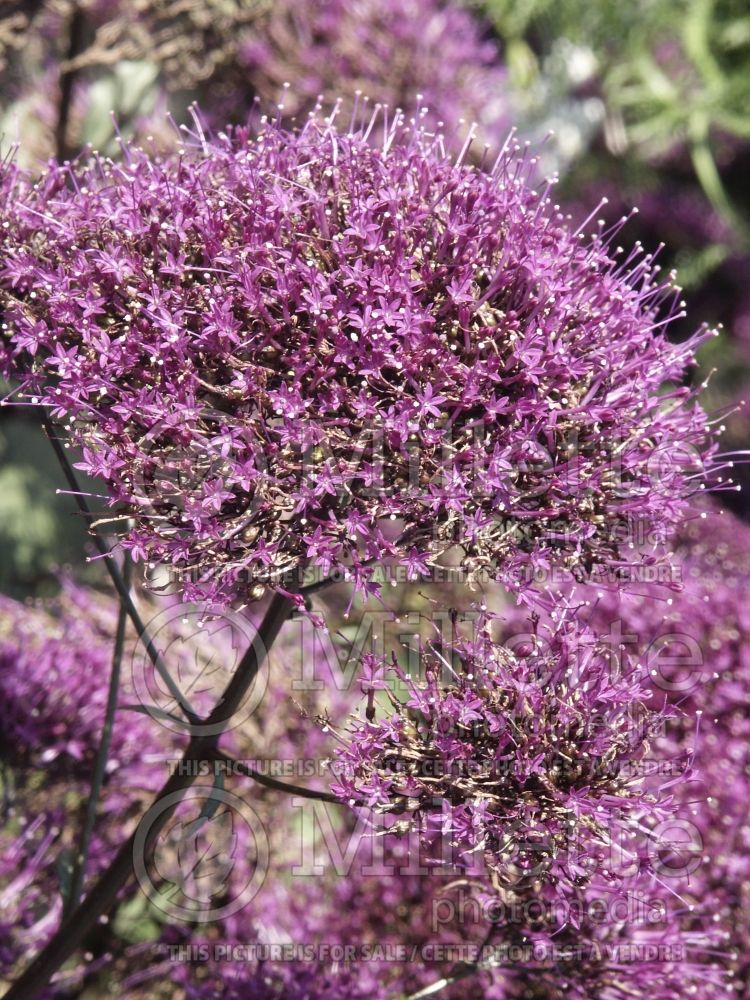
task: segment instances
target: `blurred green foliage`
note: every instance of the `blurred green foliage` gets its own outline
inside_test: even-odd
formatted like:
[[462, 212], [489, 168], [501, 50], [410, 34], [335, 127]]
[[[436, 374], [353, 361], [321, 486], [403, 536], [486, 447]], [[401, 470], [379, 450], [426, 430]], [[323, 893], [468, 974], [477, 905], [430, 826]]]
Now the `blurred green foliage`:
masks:
[[150, 62], [124, 60], [115, 64], [109, 73], [103, 75], [92, 84], [88, 93], [88, 105], [81, 129], [81, 141], [108, 155], [116, 155], [118, 148], [115, 139], [114, 121], [120, 134], [128, 138], [132, 123], [140, 117], [152, 114], [157, 102], [158, 65]]
[[750, 139], [750, 6], [746, 0], [636, 0], [628, 4], [615, 0], [559, 0], [485, 0], [484, 7], [506, 45], [506, 56], [512, 83], [523, 90], [544, 72], [544, 59], [564, 38], [593, 58], [593, 77], [598, 81], [607, 111], [606, 130], [610, 147], [617, 153], [633, 146], [645, 158], [668, 157], [677, 147], [687, 147], [697, 179], [713, 207], [745, 238], [748, 226], [725, 190], [719, 166], [727, 147]]
[[83, 523], [70, 496], [55, 491], [65, 489], [66, 485], [42, 430], [29, 419], [13, 417], [0, 422], [0, 591], [20, 598], [32, 593], [43, 594], [55, 589], [55, 571], [67, 561], [83, 563], [87, 535]]

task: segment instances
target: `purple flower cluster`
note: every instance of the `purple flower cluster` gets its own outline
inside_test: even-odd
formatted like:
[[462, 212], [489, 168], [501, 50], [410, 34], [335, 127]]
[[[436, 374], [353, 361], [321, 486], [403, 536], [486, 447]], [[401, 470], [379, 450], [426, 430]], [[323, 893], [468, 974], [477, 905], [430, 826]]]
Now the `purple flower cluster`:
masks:
[[[472, 974], [451, 984], [450, 996], [467, 1000], [481, 994], [496, 999], [569, 996], [585, 1000], [593, 996], [616, 1000], [642, 994], [665, 1000], [673, 996], [726, 997], [727, 981], [720, 966], [705, 963], [705, 955], [726, 949], [725, 931], [696, 899], [691, 876], [660, 885], [646, 872], [635, 873], [616, 884], [600, 875], [565, 897], [495, 887], [481, 880], [426, 865], [426, 854], [408, 839], [379, 831], [363, 836], [344, 875], [329, 870], [317, 877], [289, 875], [289, 863], [279, 857], [260, 895], [227, 926], [221, 926], [217, 938], [244, 960], [226, 963], [212, 956], [210, 939], [192, 939], [205, 946], [206, 957], [180, 965], [175, 974], [192, 1000], [242, 996], [331, 998], [386, 997], [428, 987], [461, 969]], [[287, 960], [259, 959], [263, 947], [287, 948]], [[273, 815], [283, 827], [291, 817], [287, 800], [279, 803]], [[378, 842], [382, 869], [372, 867], [372, 844]], [[346, 826], [336, 834], [344, 840], [353, 834]]]
[[[696, 762], [700, 779], [692, 791], [690, 819], [700, 835], [696, 840], [703, 853], [703, 864], [692, 880], [693, 891], [706, 911], [712, 913], [715, 926], [722, 936], [721, 947], [718, 953], [719, 964], [733, 977], [737, 994], [747, 998], [750, 979], [750, 824], [748, 820], [747, 802], [750, 795], [750, 727], [747, 720], [747, 686], [743, 697], [737, 704], [732, 718], [718, 724], [706, 717], [696, 738], [694, 731], [683, 733], [684, 743], [697, 742]], [[712, 961], [710, 953], [703, 961]]]
[[[645, 778], [649, 741], [664, 722], [664, 715], [644, 709], [646, 671], [634, 665], [615, 675], [610, 659], [594, 637], [569, 625], [547, 636], [530, 631], [514, 648], [491, 641], [488, 623], [481, 623], [474, 639], [457, 639], [451, 647], [425, 649], [423, 677], [414, 678], [397, 664], [368, 658], [365, 686], [368, 693], [367, 718], [355, 723], [337, 756], [335, 791], [345, 800], [369, 809], [399, 813], [425, 831], [430, 839], [442, 831], [459, 856], [451, 860], [470, 871], [477, 856], [483, 859], [494, 885], [519, 892], [533, 885], [550, 887], [554, 896], [573, 893], [599, 873], [616, 885], [623, 876], [652, 868], [660, 837], [649, 834], [671, 815], [671, 793]], [[376, 691], [383, 691], [392, 708], [377, 720]]]
[[425, 125], [442, 130], [451, 146], [459, 150], [473, 122], [478, 126], [481, 140], [497, 145], [507, 132], [509, 99], [505, 70], [496, 44], [483, 24], [468, 10], [449, 0], [328, 0], [302, 5], [291, 0], [282, 0], [272, 5], [254, 32], [248, 32], [238, 46], [237, 61], [264, 106], [274, 106], [288, 84], [292, 84], [284, 98], [284, 115], [300, 121], [321, 99], [325, 105], [343, 99], [343, 114], [352, 113], [355, 88], [373, 105], [409, 110], [422, 105], [426, 110]]
[[[220, 939], [251, 958], [230, 968], [215, 960], [181, 968], [179, 975], [190, 999], [222, 996], [301, 997], [316, 998], [384, 998], [426, 986], [450, 968], [448, 947], [478, 940], [487, 927], [476, 919], [455, 920], [457, 908], [447, 878], [426, 867], [423, 854], [402, 837], [358, 832], [339, 819], [346, 814], [338, 810], [330, 817], [336, 823], [337, 836], [347, 841], [352, 853], [344, 874], [329, 863], [316, 875], [290, 875], [291, 863], [281, 853], [259, 896], [237, 916], [231, 928], [221, 927]], [[287, 948], [287, 959], [252, 960], [253, 948], [273, 948]], [[275, 815], [292, 824], [294, 809], [284, 800], [276, 804]], [[471, 989], [456, 996], [472, 996]]]
[[[0, 739], [10, 760], [27, 767], [40, 767], [63, 778], [89, 780], [104, 721], [108, 677], [111, 670], [113, 638], [117, 614], [110, 598], [65, 580], [60, 594], [50, 606], [26, 606], [0, 595]], [[143, 790], [153, 786], [148, 767], [141, 764], [144, 748], [153, 742], [153, 726], [144, 716], [120, 716], [113, 730], [109, 774], [113, 787], [144, 783]]]
[[559, 564], [580, 578], [602, 564], [620, 574], [641, 557], [631, 539], [635, 524], [652, 529], [656, 549], [681, 515], [706, 455], [707, 424], [691, 389], [680, 385], [701, 336], [675, 347], [662, 335], [677, 294], [648, 256], [615, 262], [604, 236], [571, 232], [548, 194], [530, 186], [528, 156], [511, 145], [500, 151], [494, 170], [483, 172], [449, 159], [421, 130], [398, 123], [379, 146], [313, 118], [298, 134], [268, 123], [254, 140], [242, 133], [162, 161], [133, 150], [122, 165], [97, 159], [84, 168], [52, 167], [36, 181], [9, 164], [3, 170], [0, 228], [4, 368], [20, 380], [23, 398], [40, 400], [84, 448], [83, 469], [105, 480], [115, 504], [136, 523], [125, 541], [136, 557], [170, 566], [190, 598], [252, 599], [304, 569], [347, 574], [358, 589], [367, 585], [367, 563], [391, 556], [418, 573], [458, 542], [469, 579], [486, 573], [520, 590], [534, 573]]
[[[508, 971], [494, 973], [503, 985], [498, 995], [504, 1000], [550, 1000], [562, 996], [583, 1000], [626, 1000], [637, 995], [662, 1000], [691, 996], [721, 1000], [731, 995], [732, 983], [718, 964], [705, 962], [706, 956], [720, 953], [726, 942], [723, 930], [711, 919], [709, 906], [701, 913], [674, 891], [675, 887], [662, 888], [636, 876], [614, 892], [611, 887], [581, 892], [573, 902], [569, 913], [577, 916], [573, 922], [563, 914], [537, 907], [530, 922], [500, 925], [494, 938], [498, 962], [505, 962]], [[678, 890], [685, 892], [684, 879]]]
[[666, 755], [690, 754], [694, 762], [694, 779], [675, 789], [679, 811], [692, 825], [691, 845], [699, 851], [699, 865], [689, 881], [689, 891], [714, 918], [715, 926], [726, 935], [715, 955], [710, 951], [703, 961], [716, 961], [734, 975], [740, 996], [748, 975], [747, 956], [750, 950], [750, 927], [747, 904], [750, 834], [747, 807], [750, 785], [749, 729], [747, 708], [750, 685], [750, 620], [744, 598], [750, 578], [750, 529], [738, 519], [713, 507], [705, 507], [684, 523], [674, 537], [674, 564], [683, 589], [667, 594], [652, 590], [640, 596], [600, 592], [578, 587], [571, 597], [580, 617], [609, 642], [613, 651], [621, 649], [644, 658], [650, 672], [654, 703], [670, 700], [680, 709], [656, 747]]
[[[0, 962], [7, 973], [56, 931], [61, 916], [63, 900], [61, 873], [76, 855], [96, 754], [101, 740], [117, 610], [110, 598], [65, 580], [60, 595], [47, 605], [31, 606], [0, 597], [0, 727], [3, 758], [13, 769], [14, 781], [6, 788], [4, 821], [0, 824]], [[119, 711], [115, 719], [96, 828], [88, 851], [87, 882], [105, 868], [138, 812], [133, 810], [158, 789], [161, 776], [148, 755], [167, 756], [174, 750], [166, 732], [141, 715]], [[122, 698], [135, 699], [127, 683]], [[83, 963], [70, 973], [75, 977], [83, 968]]]
[[[90, 0], [77, 10], [68, 0], [41, 10], [46, 18], [90, 18], [89, 46], [46, 64], [57, 44], [45, 30], [41, 58], [48, 75], [75, 74], [57, 148], [70, 150], [87, 87], [110, 58], [149, 59], [159, 68], [158, 92], [210, 84], [209, 124], [245, 119], [254, 99], [279, 104], [277, 116], [204, 138], [201, 114], [167, 157], [122, 143], [118, 163], [98, 154], [31, 175], [9, 160], [0, 163], [0, 367], [17, 401], [43, 407], [82, 469], [103, 481], [123, 546], [175, 592], [159, 607], [141, 597], [160, 647], [200, 716], [208, 713], [236, 666], [270, 590], [289, 594], [312, 611], [300, 587], [323, 576], [380, 598], [376, 576], [384, 562], [410, 580], [450, 566], [471, 587], [489, 581], [480, 610], [453, 634], [392, 652], [364, 655], [360, 715], [348, 682], [361, 629], [345, 661], [311, 612], [288, 624], [255, 683], [258, 705], [238, 709], [220, 742], [226, 773], [201, 772], [144, 861], [166, 919], [148, 925], [157, 956], [176, 943], [207, 947], [205, 962], [134, 957], [113, 922], [97, 927], [97, 954], [127, 970], [123, 991], [161, 974], [189, 997], [382, 998], [419, 992], [496, 1000], [697, 996], [718, 1000], [748, 978], [748, 757], [746, 620], [735, 589], [750, 574], [750, 541], [730, 525], [707, 540], [707, 518], [683, 524], [693, 494], [721, 469], [690, 370], [708, 330], [669, 342], [670, 324], [683, 318], [680, 290], [639, 243], [630, 254], [613, 244], [625, 221], [573, 224], [536, 179], [537, 161], [511, 137], [491, 154], [505, 112], [504, 68], [473, 14], [442, 0], [188, 4]], [[16, 772], [10, 812], [0, 832], [0, 958], [13, 973], [59, 922], [58, 873], [75, 846], [103, 721], [117, 611], [112, 601], [66, 583], [48, 609], [0, 599], [0, 726]], [[111, 858], [186, 736], [162, 705], [161, 724], [124, 706], [160, 691], [149, 661], [128, 630], [122, 687], [86, 881]], [[685, 585], [625, 594], [669, 559]], [[263, 764], [288, 764], [305, 791], [297, 799], [263, 777]], [[415, 617], [437, 600], [455, 627], [454, 592], [438, 592], [436, 571]], [[500, 584], [521, 598], [505, 627], [490, 610]], [[198, 924], [209, 909], [221, 915], [199, 933], [172, 920], [181, 897]], [[313, 948], [288, 960], [260, 957], [262, 945]], [[252, 953], [230, 963], [210, 952], [217, 941]], [[445, 946], [477, 945], [473, 957], [451, 958]], [[591, 582], [602, 576], [618, 587], [600, 593]], [[225, 611], [255, 601], [251, 617]], [[209, 793], [232, 791], [217, 811]]]
[[[328, 869], [321, 875], [295, 876], [292, 867], [306, 856], [293, 832], [299, 822], [299, 806], [288, 796], [249, 784], [233, 790], [248, 797], [270, 840], [272, 869], [258, 898], [220, 922], [221, 942], [235, 946], [288, 943], [302, 947], [315, 940], [346, 947], [363, 959], [343, 969], [330, 953], [304, 960], [235, 963], [229, 973], [221, 962], [161, 965], [149, 952], [136, 953], [107, 928], [99, 930], [106, 954], [70, 970], [71, 981], [85, 971], [94, 982], [98, 961], [110, 962], [113, 956], [128, 966], [128, 979], [149, 981], [165, 973], [184, 984], [189, 996], [239, 995], [252, 987], [259, 996], [386, 997], [388, 984], [427, 985], [444, 965], [427, 961], [409, 969], [409, 963], [377, 957], [377, 947], [396, 949], [431, 943], [437, 934], [430, 922], [432, 898], [445, 888], [446, 878], [423, 867], [404, 838], [355, 831], [346, 811], [327, 805], [333, 830], [342, 843], [355, 836], [360, 838], [355, 860], [347, 874]], [[15, 969], [58, 925], [62, 907], [59, 878], [61, 852], [74, 850], [80, 809], [87, 796], [93, 754], [99, 742], [117, 608], [111, 598], [65, 581], [58, 599], [35, 608], [5, 599], [2, 604], [2, 641], [0, 645], [0, 722], [11, 748], [16, 781], [11, 811], [0, 831], [1, 961], [5, 970]], [[329, 754], [332, 737], [311, 721], [317, 716], [341, 726], [359, 691], [344, 689], [332, 666], [336, 648], [323, 648], [309, 618], [291, 624], [271, 654], [271, 675], [263, 702], [239, 730], [223, 737], [223, 746], [256, 760], [321, 762]], [[101, 795], [97, 831], [89, 855], [88, 871], [93, 877], [107, 865], [149, 794], [164, 777], [164, 763], [180, 753], [174, 733], [148, 718], [121, 709], [117, 713], [107, 775]], [[189, 687], [190, 670], [201, 670], [205, 656], [231, 662], [234, 642], [229, 627], [197, 635], [198, 654], [180, 614], [185, 608], [170, 601], [160, 608], [169, 614], [169, 635], [157, 634], [181, 682]], [[244, 885], [253, 866], [252, 846], [241, 824], [234, 829], [227, 892]], [[154, 946], [203, 942], [188, 928], [167, 927]], [[162, 845], [161, 878], [180, 878], [176, 840], [171, 857]], [[137, 702], [130, 669], [123, 669], [121, 702]], [[441, 928], [437, 940], [446, 943], [462, 941], [466, 928]], [[135, 655], [128, 641], [125, 664]], [[38, 814], [24, 826], [23, 815]], [[309, 673], [314, 659], [314, 684]]]
[[[640, 595], [578, 585], [567, 597], [580, 619], [606, 641], [615, 654], [620, 647], [625, 654], [644, 657], [657, 701], [668, 699], [678, 705], [689, 720], [698, 710], [715, 720], [731, 718], [746, 698], [750, 677], [750, 616], [742, 598], [750, 578], [750, 529], [734, 516], [715, 507], [706, 505], [698, 506], [673, 536], [673, 573], [677, 588], [642, 587]], [[523, 622], [511, 617], [509, 631], [523, 628]]]

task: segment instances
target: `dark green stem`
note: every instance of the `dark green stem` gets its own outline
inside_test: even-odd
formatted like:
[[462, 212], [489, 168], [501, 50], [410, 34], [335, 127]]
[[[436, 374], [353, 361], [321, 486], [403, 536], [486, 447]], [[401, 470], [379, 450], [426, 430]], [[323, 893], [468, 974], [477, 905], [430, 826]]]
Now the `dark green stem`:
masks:
[[[59, 161], [64, 161], [69, 155], [71, 151], [68, 146], [67, 137], [76, 75], [76, 71], [72, 69], [63, 69], [60, 75], [60, 95], [55, 135], [56, 156]], [[80, 5], [76, 3], [69, 23], [67, 61], [71, 63], [82, 51], [85, 30], [84, 15]]]
[[[5, 995], [4, 1000], [34, 1000], [47, 986], [55, 973], [83, 942], [98, 919], [112, 908], [119, 893], [133, 874], [134, 854], [138, 828], [122, 846], [109, 866], [82, 901], [63, 921], [58, 931]], [[268, 650], [296, 605], [291, 599], [277, 594], [272, 598], [254, 641], [246, 652], [223, 695], [206, 720], [207, 725], [228, 722], [241, 704], [255, 678]], [[192, 784], [203, 761], [215, 761], [220, 732], [210, 736], [193, 735], [179, 764], [154, 800], [149, 811], [162, 799], [172, 797], [169, 808], [153, 811], [154, 818], [147, 831], [141, 849], [141, 860], [145, 862], [150, 855], [159, 834], [173, 813], [183, 795]]]
[[219, 751], [215, 751], [215, 760], [226, 765], [231, 772], [241, 774], [270, 789], [301, 797], [342, 805], [341, 799], [331, 793], [308, 788], [281, 781], [262, 774], [249, 766]]
[[[149, 658], [188, 721], [193, 725], [200, 725], [202, 721], [172, 678], [145, 624], [142, 620], [133, 602], [129, 587], [125, 585], [112, 551], [96, 529], [89, 525], [89, 532], [99, 553], [104, 557], [104, 564], [121, 601], [135, 628]], [[80, 511], [90, 522], [93, 517], [65, 451], [48, 416], [42, 410], [42, 420], [44, 428]]]
[[[64, 912], [65, 916], [79, 904], [85, 878], [89, 849], [95, 823], [99, 798], [105, 774], [118, 700], [127, 617], [125, 606], [121, 603], [119, 608], [106, 708], [101, 740], [96, 757], [81, 839], [81, 848], [76, 860], [69, 895], [67, 899]], [[127, 587], [130, 582], [130, 561], [126, 556], [123, 568], [123, 579]]]

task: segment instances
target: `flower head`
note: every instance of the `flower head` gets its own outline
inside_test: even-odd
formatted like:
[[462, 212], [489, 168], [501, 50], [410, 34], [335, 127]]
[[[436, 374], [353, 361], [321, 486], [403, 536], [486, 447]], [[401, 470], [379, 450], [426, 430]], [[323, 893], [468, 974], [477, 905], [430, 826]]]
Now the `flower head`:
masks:
[[736, 976], [737, 983], [747, 980], [750, 943], [748, 904], [750, 829], [747, 806], [750, 789], [750, 727], [747, 710], [750, 687], [750, 619], [745, 598], [750, 572], [750, 528], [738, 519], [712, 506], [705, 506], [682, 524], [674, 536], [674, 567], [682, 589], [661, 593], [653, 587], [646, 593], [625, 595], [578, 586], [570, 598], [582, 619], [615, 649], [621, 644], [628, 654], [641, 657], [647, 664], [652, 703], [674, 702], [680, 709], [655, 748], [666, 756], [689, 755], [694, 762], [694, 779], [675, 789], [677, 809], [690, 825], [692, 843], [700, 846], [699, 865], [690, 876], [688, 890], [702, 908], [713, 915], [714, 926], [723, 936], [718, 954], [706, 954], [705, 962], [717, 961]]
[[[673, 554], [671, 571], [675, 587], [641, 586], [639, 592], [623, 593], [589, 584], [574, 586], [566, 598], [578, 617], [616, 651], [618, 647], [645, 660], [657, 701], [668, 699], [678, 705], [690, 724], [696, 710], [729, 726], [746, 698], [750, 680], [750, 615], [743, 597], [750, 579], [750, 529], [736, 517], [713, 506], [701, 505], [682, 523], [672, 537]], [[510, 615], [507, 633], [525, 628], [522, 616]]]
[[633, 835], [656, 825], [669, 814], [669, 797], [645, 777], [648, 742], [664, 719], [642, 707], [646, 672], [636, 666], [614, 675], [609, 660], [592, 636], [564, 627], [546, 637], [529, 631], [527, 645], [514, 649], [493, 642], [481, 628], [476, 639], [458, 639], [451, 647], [425, 649], [424, 677], [412, 678], [396, 662], [387, 670], [374, 659], [365, 681], [369, 694], [388, 678], [401, 684], [397, 691], [385, 688], [392, 710], [378, 720], [375, 700], [370, 696], [365, 720], [355, 722], [337, 757], [337, 792], [344, 800], [377, 810], [405, 814], [431, 837], [441, 830], [457, 850], [459, 867], [471, 868], [474, 851], [485, 863], [496, 886], [518, 892], [532, 885], [552, 887], [553, 895], [573, 892], [599, 874], [616, 884], [622, 873], [649, 869], [649, 844]]
[[696, 342], [673, 345], [665, 338], [659, 304], [677, 294], [648, 257], [616, 263], [603, 237], [570, 232], [550, 196], [531, 187], [527, 154], [509, 143], [487, 173], [445, 157], [440, 142], [399, 120], [380, 144], [313, 118], [296, 134], [267, 122], [255, 140], [241, 133], [163, 160], [134, 149], [122, 165], [95, 158], [87, 167], [52, 167], [37, 182], [6, 164], [0, 201], [5, 367], [21, 380], [21, 391], [49, 407], [84, 448], [82, 468], [105, 479], [115, 503], [136, 522], [126, 541], [137, 556], [165, 563], [182, 579], [188, 597], [251, 598], [307, 567], [363, 577], [362, 565], [385, 558], [434, 560], [457, 543], [469, 578], [487, 574], [523, 590], [536, 571], [560, 564], [581, 577], [600, 564], [620, 572], [639, 557], [630, 537], [634, 525], [651, 528], [657, 547], [685, 506], [705, 451], [705, 418], [682, 381]]

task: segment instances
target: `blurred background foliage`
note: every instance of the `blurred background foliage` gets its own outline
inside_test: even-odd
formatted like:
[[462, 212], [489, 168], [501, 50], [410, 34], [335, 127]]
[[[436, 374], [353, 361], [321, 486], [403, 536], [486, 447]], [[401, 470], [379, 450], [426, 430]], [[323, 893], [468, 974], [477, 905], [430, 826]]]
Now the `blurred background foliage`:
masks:
[[49, 445], [40, 430], [32, 420], [14, 417], [0, 420], [0, 590], [18, 599], [30, 593], [43, 594], [55, 588], [55, 573], [61, 563], [70, 562], [82, 563], [86, 548], [86, 534], [83, 524], [73, 513], [69, 496], [56, 492], [66, 487], [62, 474], [51, 457]]

